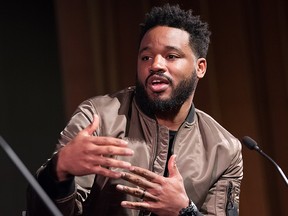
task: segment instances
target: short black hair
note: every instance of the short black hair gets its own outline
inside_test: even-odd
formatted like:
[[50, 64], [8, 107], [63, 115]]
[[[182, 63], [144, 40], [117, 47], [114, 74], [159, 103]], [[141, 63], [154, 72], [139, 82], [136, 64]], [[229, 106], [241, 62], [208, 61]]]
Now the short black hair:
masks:
[[142, 40], [147, 31], [157, 26], [165, 26], [178, 28], [184, 30], [188, 32], [190, 36], [190, 45], [192, 49], [198, 57], [202, 57], [206, 58], [210, 41], [210, 37], [211, 33], [208, 29], [208, 24], [201, 21], [199, 16], [194, 16], [191, 9], [186, 11], [181, 9], [178, 5], [172, 5], [166, 4], [161, 7], [153, 7], [149, 13], [147, 13], [145, 18], [144, 23], [140, 24], [141, 29], [140, 36], [140, 41]]

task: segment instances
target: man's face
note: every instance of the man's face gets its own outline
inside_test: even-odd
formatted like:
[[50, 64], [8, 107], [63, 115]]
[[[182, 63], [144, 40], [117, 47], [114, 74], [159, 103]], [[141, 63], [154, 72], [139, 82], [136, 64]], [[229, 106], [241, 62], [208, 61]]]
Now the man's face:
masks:
[[165, 111], [165, 109], [179, 109], [183, 103], [191, 97], [195, 89], [198, 78], [196, 74], [197, 61], [189, 43], [189, 34], [185, 31], [180, 29], [163, 26], [158, 26], [148, 31], [144, 36], [141, 42], [138, 55], [137, 87], [136, 92], [145, 100], [145, 103], [153, 103], [152, 109], [157, 109], [153, 111]]

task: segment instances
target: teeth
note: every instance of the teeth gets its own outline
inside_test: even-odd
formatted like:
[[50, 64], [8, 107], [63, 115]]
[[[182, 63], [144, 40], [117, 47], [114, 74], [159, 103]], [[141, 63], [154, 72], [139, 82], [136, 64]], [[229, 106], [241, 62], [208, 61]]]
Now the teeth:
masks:
[[161, 83], [161, 81], [159, 80], [155, 80], [151, 83], [154, 84]]
[[162, 84], [168, 84], [169, 83], [168, 80], [167, 81], [164, 77], [154, 76], [152, 77], [150, 77], [148, 82], [153, 85]]

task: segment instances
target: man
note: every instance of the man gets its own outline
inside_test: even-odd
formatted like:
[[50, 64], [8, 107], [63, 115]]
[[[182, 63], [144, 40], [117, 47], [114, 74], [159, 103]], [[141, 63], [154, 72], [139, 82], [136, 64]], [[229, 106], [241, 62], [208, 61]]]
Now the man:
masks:
[[[142, 25], [138, 56], [136, 87], [130, 87], [114, 94], [95, 97], [84, 102], [80, 105], [61, 134], [57, 150], [50, 160], [40, 168], [37, 174], [38, 181], [57, 205], [64, 215], [156, 215], [238, 215], [240, 184], [243, 174], [243, 168], [240, 142], [208, 115], [194, 107], [193, 98], [198, 80], [204, 76], [207, 68], [206, 56], [208, 48], [210, 32], [207, 25], [190, 11], [183, 11], [177, 6], [168, 5], [153, 8]], [[28, 192], [28, 215], [50, 215], [32, 190]]]

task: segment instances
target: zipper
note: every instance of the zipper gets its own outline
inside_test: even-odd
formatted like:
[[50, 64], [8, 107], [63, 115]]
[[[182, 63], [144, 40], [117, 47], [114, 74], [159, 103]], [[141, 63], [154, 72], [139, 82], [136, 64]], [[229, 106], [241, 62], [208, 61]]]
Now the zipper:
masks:
[[[155, 143], [152, 143], [152, 153], [150, 161], [150, 165], [149, 170], [152, 170], [150, 171], [154, 172], [154, 166], [153, 168], [154, 162], [156, 159], [156, 154], [158, 146], [159, 130], [159, 126], [156, 122], [156, 136], [154, 140]], [[148, 215], [151, 213], [144, 210], [140, 210], [138, 216], [143, 216]]]
[[[170, 155], [171, 157], [174, 153], [175, 144], [178, 136], [181, 130], [184, 126], [182, 125], [185, 125], [186, 121], [184, 121], [180, 126], [178, 130], [178, 132], [177, 130], [174, 136], [173, 141], [171, 144], [172, 145], [171, 148], [171, 155]], [[169, 129], [168, 140], [168, 145], [167, 158], [164, 169], [164, 174], [167, 168], [168, 170], [167, 165], [168, 167], [168, 160], [171, 158], [168, 158], [170, 145], [170, 131]], [[167, 173], [168, 175], [169, 177], [169, 172]]]
[[159, 130], [159, 126], [156, 122], [156, 136], [154, 140], [154, 143], [152, 143], [152, 155], [150, 161], [150, 169], [153, 173], [154, 171], [154, 163], [156, 159], [157, 155], [157, 153], [156, 155], [158, 148]]
[[229, 216], [237, 216], [238, 214], [238, 212], [237, 205], [235, 205], [234, 200], [233, 185], [231, 181], [229, 181], [229, 183], [227, 187], [227, 196], [226, 211], [226, 215]]

